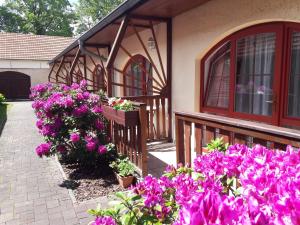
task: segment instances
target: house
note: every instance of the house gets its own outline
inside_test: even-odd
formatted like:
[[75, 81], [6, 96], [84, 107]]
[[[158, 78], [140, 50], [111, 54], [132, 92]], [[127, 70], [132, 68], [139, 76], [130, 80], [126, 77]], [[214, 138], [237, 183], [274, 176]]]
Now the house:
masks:
[[29, 98], [30, 87], [40, 83], [47, 82], [49, 73], [50, 71], [48, 61], [50, 60], [67, 46], [74, 39], [70, 38], [27, 34], [11, 33], [0, 33], [0, 93], [3, 93], [8, 99], [21, 98]]
[[[70, 84], [86, 78], [91, 91], [105, 89], [109, 96], [120, 96], [147, 104], [147, 140], [159, 140], [165, 138], [170, 141], [176, 136], [177, 162], [190, 162], [194, 151], [201, 153], [202, 147], [213, 138], [221, 136], [230, 143], [262, 144], [272, 148], [283, 148], [288, 144], [300, 148], [300, 76], [300, 13], [300, 1], [294, 0], [172, 0], [127, 0], [59, 54], [51, 62], [55, 71], [50, 73], [49, 80], [53, 82]], [[61, 69], [67, 67], [68, 74]]]

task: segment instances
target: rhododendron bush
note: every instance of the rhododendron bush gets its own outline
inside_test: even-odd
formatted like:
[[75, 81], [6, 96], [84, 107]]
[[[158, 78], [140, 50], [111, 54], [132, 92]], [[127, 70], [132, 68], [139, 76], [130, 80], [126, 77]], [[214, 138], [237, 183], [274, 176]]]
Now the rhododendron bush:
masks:
[[236, 144], [228, 148], [225, 153], [216, 150], [206, 155], [200, 156], [195, 159], [193, 168], [181, 167], [176, 168], [169, 166], [163, 176], [159, 178], [148, 176], [134, 187], [129, 194], [117, 194], [121, 201], [110, 209], [103, 210], [99, 209], [88, 211], [96, 216], [96, 220], [91, 223], [95, 225], [132, 224], [162, 224], [185, 225], [220, 224], [300, 224], [300, 152], [289, 147], [286, 151], [270, 150], [259, 145], [252, 148]]
[[56, 153], [60, 153], [70, 158], [75, 159], [81, 162], [92, 161], [100, 157], [106, 153], [108, 149], [108, 139], [105, 130], [105, 120], [102, 114], [102, 110], [100, 103], [99, 96], [88, 92], [86, 86], [86, 82], [83, 81], [79, 84], [74, 84], [70, 87], [65, 85], [55, 84], [41, 84], [32, 88], [31, 93], [31, 97], [34, 101], [32, 105], [38, 119], [36, 125], [43, 136], [46, 142], [39, 145], [36, 149], [36, 153], [40, 156], [49, 156]]

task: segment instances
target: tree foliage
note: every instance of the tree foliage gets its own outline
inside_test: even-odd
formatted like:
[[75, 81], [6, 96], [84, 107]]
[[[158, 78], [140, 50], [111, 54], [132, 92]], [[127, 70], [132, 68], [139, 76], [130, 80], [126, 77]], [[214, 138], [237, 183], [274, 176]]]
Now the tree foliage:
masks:
[[4, 4], [0, 9], [0, 31], [10, 32], [14, 32], [31, 33], [39, 35], [47, 35], [68, 36], [72, 36], [73, 32], [72, 24], [74, 24], [75, 14], [68, 0], [6, 0]]
[[115, 8], [125, 0], [78, 0], [78, 2], [75, 6], [76, 12], [78, 19], [78, 21], [76, 33], [80, 34], [88, 30], [89, 29], [98, 22]]

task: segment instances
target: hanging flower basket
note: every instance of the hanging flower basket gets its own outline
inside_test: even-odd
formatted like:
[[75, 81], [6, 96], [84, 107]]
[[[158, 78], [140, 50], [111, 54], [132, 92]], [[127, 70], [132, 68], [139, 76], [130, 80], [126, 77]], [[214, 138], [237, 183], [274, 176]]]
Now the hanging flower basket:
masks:
[[103, 115], [109, 120], [111, 120], [121, 125], [126, 126], [134, 126], [138, 125], [139, 119], [139, 111], [137, 110], [128, 111], [122, 110], [117, 110], [112, 107], [107, 105], [103, 105]]

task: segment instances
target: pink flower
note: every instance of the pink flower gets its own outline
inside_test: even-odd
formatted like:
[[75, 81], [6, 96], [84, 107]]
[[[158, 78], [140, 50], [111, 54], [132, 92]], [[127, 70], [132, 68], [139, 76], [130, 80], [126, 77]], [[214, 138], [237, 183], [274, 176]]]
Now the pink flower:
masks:
[[80, 140], [80, 135], [77, 133], [72, 133], [71, 132], [70, 137], [71, 142], [76, 143]]
[[91, 224], [94, 225], [117, 225], [117, 224], [113, 218], [109, 216], [103, 216], [101, 217], [97, 217], [95, 221]]
[[105, 145], [100, 145], [98, 148], [98, 153], [101, 154], [105, 154], [107, 151], [107, 149]]
[[90, 152], [95, 150], [96, 149], [96, 145], [97, 145], [95, 141], [91, 140], [87, 142], [86, 145], [87, 151], [89, 151]]
[[36, 152], [39, 157], [43, 157], [41, 156], [45, 155], [49, 154], [51, 146], [51, 144], [49, 143], [44, 143], [40, 144], [36, 149]]

